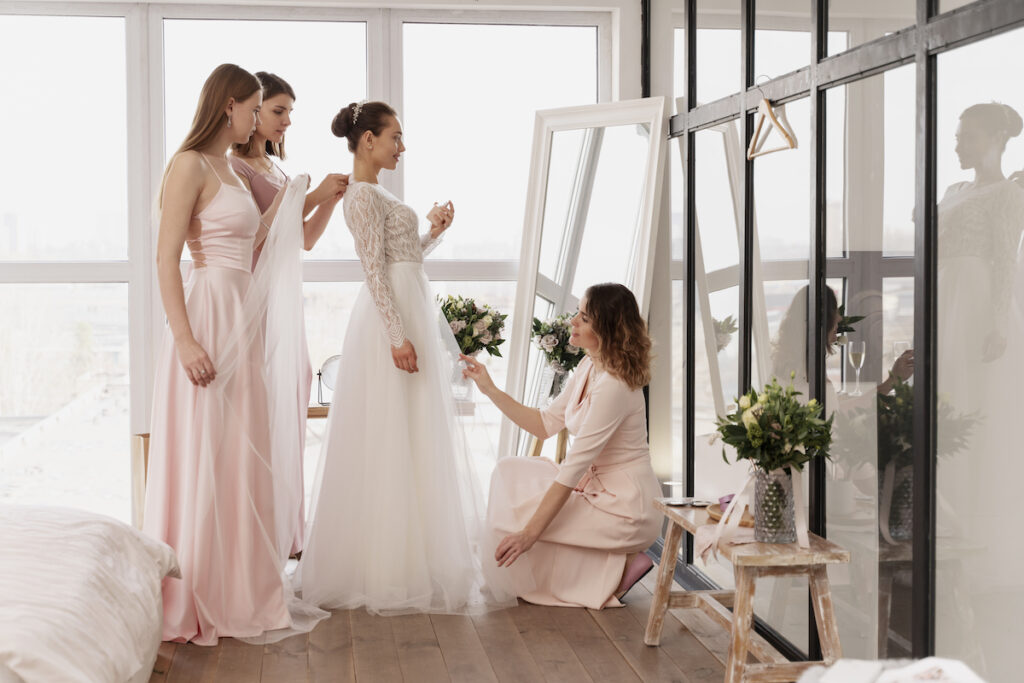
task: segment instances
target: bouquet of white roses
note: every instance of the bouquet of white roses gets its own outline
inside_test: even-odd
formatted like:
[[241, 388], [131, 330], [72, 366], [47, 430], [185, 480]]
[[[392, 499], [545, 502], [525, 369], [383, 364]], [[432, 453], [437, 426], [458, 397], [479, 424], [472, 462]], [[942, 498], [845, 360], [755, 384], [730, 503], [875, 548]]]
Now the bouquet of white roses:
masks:
[[576, 367], [583, 357], [582, 350], [568, 342], [572, 332], [570, 320], [574, 314], [565, 313], [547, 321], [542, 321], [537, 318], [533, 319], [531, 339], [539, 349], [543, 351], [550, 367], [557, 372], [567, 373]]
[[489, 306], [478, 304], [472, 299], [449, 295], [445, 298], [437, 297], [443, 312], [462, 353], [470, 355], [485, 349], [492, 356], [502, 356], [498, 348], [505, 341], [502, 335], [507, 314], [502, 314]]
[[[768, 472], [782, 468], [802, 470], [804, 465], [815, 456], [830, 457], [829, 450], [832, 439], [832, 416], [822, 420], [823, 406], [814, 398], [805, 404], [798, 400], [800, 393], [790, 384], [783, 388], [774, 377], [762, 392], [752, 390], [738, 399], [736, 409], [715, 421], [723, 442], [735, 448], [737, 459], [748, 459], [754, 466]], [[728, 461], [723, 448], [723, 460]]]

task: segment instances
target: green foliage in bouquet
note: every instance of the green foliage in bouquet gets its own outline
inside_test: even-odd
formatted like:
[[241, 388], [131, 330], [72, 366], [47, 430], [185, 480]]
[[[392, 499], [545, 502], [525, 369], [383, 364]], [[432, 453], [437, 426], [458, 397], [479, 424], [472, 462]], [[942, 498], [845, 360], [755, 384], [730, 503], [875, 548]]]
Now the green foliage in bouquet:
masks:
[[473, 299], [450, 295], [443, 298], [438, 295], [437, 299], [462, 352], [469, 355], [485, 349], [490, 356], [502, 356], [498, 348], [505, 341], [502, 335], [507, 314], [502, 314], [489, 306], [477, 304]]
[[570, 313], [564, 313], [550, 320], [542, 321], [537, 318], [533, 318], [531, 339], [538, 348], [543, 351], [548, 364], [553, 367], [557, 367], [566, 372], [573, 370], [584, 357], [581, 349], [571, 344], [569, 340], [572, 331], [570, 321], [574, 314]]
[[[738, 399], [735, 411], [717, 419], [716, 426], [723, 442], [735, 448], [738, 460], [748, 460], [756, 467], [768, 472], [781, 468], [795, 468], [800, 472], [808, 461], [817, 456], [830, 457], [829, 450], [832, 439], [832, 417], [822, 420], [823, 406], [814, 399], [803, 405], [797, 398], [800, 394], [791, 384], [783, 388], [774, 377], [761, 393], [752, 390]], [[728, 463], [724, 447], [723, 458]]]
[[[913, 422], [913, 386], [897, 377], [891, 393], [878, 396], [878, 467], [881, 472], [891, 462], [899, 469], [912, 464]], [[937, 424], [943, 425], [938, 434], [937, 453], [941, 456], [949, 456], [961, 451], [968, 445], [970, 435], [979, 418], [974, 414], [958, 414], [948, 402], [939, 399], [936, 409]]]

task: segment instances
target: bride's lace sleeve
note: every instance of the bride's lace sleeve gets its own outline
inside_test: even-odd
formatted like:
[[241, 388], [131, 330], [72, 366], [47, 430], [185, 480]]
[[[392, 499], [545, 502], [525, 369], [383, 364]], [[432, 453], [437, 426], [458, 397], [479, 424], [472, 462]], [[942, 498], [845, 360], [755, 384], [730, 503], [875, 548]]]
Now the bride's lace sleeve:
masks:
[[423, 256], [428, 255], [441, 241], [443, 239], [443, 235], [435, 239], [430, 237], [430, 231], [429, 229], [424, 234], [420, 236], [420, 243]]
[[361, 184], [349, 190], [345, 210], [345, 217], [354, 238], [355, 247], [364, 271], [369, 292], [384, 323], [389, 340], [393, 347], [399, 347], [405, 340], [404, 329], [398, 311], [394, 304], [391, 287], [387, 279], [384, 242], [386, 207], [382, 199], [369, 185]]

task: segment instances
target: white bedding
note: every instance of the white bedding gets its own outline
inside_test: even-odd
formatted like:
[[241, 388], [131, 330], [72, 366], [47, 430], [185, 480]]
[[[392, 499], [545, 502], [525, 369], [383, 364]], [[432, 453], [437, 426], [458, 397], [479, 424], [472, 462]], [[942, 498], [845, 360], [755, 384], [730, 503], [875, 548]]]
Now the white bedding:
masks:
[[160, 642], [162, 618], [161, 581], [164, 576], [179, 576], [177, 561], [171, 548], [112, 518], [73, 509], [45, 507], [0, 505], [0, 681], [77, 681], [122, 683], [142, 674], [146, 680]]

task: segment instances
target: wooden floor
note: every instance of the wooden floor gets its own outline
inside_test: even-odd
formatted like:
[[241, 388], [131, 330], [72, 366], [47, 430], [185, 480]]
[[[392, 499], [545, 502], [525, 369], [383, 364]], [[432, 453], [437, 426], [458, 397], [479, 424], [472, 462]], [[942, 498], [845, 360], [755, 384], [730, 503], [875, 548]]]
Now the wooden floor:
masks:
[[728, 633], [698, 610], [672, 610], [666, 621], [660, 647], [644, 646], [643, 634], [656, 572], [652, 572], [626, 596], [626, 608], [598, 610], [536, 606], [522, 603], [517, 607], [474, 617], [420, 614], [391, 617], [370, 616], [364, 611], [338, 611], [309, 634], [296, 636], [271, 645], [248, 645], [225, 637], [216, 648], [165, 643], [150, 683], [203, 683], [211, 681], [237, 683], [392, 681], [431, 683], [437, 681], [485, 682], [588, 681], [615, 683], [635, 681], [721, 682], [724, 677], [723, 661], [728, 647]]

